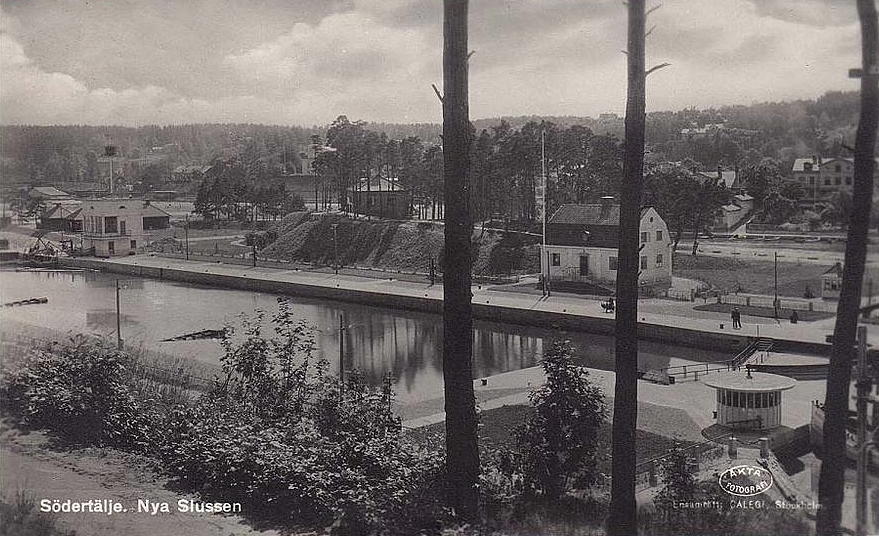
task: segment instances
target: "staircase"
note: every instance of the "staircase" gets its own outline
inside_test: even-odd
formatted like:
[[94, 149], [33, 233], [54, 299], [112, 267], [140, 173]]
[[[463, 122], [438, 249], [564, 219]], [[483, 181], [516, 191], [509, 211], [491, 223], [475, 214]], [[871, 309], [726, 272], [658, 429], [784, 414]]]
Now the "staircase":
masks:
[[758, 338], [741, 351], [732, 361], [733, 368], [738, 368], [745, 364], [753, 355], [759, 352], [766, 352], [770, 351], [774, 343], [773, 339], [767, 338]]

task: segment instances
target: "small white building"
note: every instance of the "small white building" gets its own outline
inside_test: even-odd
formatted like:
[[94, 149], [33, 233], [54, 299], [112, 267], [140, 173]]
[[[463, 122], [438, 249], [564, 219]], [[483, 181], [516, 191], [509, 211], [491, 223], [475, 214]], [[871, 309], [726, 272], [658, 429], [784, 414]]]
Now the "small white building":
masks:
[[[618, 262], [619, 222], [620, 206], [613, 203], [613, 198], [602, 198], [602, 203], [578, 205], [570, 204], [562, 205], [547, 222], [546, 250], [541, 257], [542, 273], [547, 274], [551, 281], [590, 283], [611, 288], [615, 287]], [[654, 208], [646, 207], [641, 210], [640, 231], [640, 266], [639, 285], [666, 288], [671, 285], [672, 263], [672, 246], [667, 225]]]
[[796, 380], [783, 376], [772, 374], [735, 371], [706, 377], [704, 383], [708, 386], [716, 389], [716, 416], [718, 424], [740, 430], [760, 430], [771, 429], [782, 425], [782, 392], [796, 386]]
[[100, 200], [85, 200], [82, 205], [83, 250], [94, 249], [95, 256], [102, 257], [120, 256], [134, 254], [137, 248], [143, 245], [149, 235], [148, 231], [168, 228], [170, 224], [170, 215], [146, 201], [130, 199], [104, 199]]

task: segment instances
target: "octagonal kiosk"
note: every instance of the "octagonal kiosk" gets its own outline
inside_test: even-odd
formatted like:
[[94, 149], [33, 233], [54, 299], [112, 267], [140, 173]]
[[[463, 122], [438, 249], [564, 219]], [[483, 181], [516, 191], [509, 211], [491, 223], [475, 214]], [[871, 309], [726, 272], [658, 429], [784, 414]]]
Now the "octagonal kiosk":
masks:
[[783, 376], [773, 374], [733, 371], [706, 378], [703, 383], [716, 389], [716, 416], [718, 424], [737, 430], [762, 430], [774, 428], [781, 425], [782, 392], [795, 386], [796, 380]]

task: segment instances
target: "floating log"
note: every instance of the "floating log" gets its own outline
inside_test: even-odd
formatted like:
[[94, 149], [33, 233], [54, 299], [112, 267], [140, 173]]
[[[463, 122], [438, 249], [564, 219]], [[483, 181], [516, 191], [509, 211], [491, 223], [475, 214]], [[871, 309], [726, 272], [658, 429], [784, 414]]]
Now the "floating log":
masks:
[[180, 341], [195, 340], [218, 339], [222, 339], [226, 337], [226, 329], [214, 330], [209, 329], [190, 333], [174, 337], [161, 340], [160, 342], [169, 342]]
[[38, 298], [34, 298], [5, 303], [4, 307], [16, 306], [38, 304], [43, 304], [48, 303], [48, 297], [39, 297]]

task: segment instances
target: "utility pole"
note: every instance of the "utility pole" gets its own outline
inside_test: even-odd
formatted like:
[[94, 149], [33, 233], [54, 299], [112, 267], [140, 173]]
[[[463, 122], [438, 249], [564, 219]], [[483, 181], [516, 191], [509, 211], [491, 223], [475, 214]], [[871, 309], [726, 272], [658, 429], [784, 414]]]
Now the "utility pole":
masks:
[[779, 253], [775, 252], [774, 257], [774, 299], [773, 303], [774, 311], [774, 317], [778, 322], [779, 318], [779, 313], [778, 309], [779, 304], [778, 295], [778, 254]]
[[858, 342], [856, 391], [857, 429], [857, 446], [856, 507], [856, 536], [866, 536], [867, 530], [867, 486], [866, 488], [868, 458], [867, 429], [867, 400], [872, 387], [872, 380], [868, 377], [867, 366], [867, 331], [866, 326], [858, 326], [857, 335]]
[[117, 350], [123, 350], [123, 341], [121, 335], [121, 323], [120, 300], [120, 290], [119, 279], [115, 279], [115, 292], [116, 314], [116, 324], [117, 346]]
[[189, 259], [189, 237], [188, 233], [189, 221], [188, 213], [185, 217], [185, 257], [188, 262]]
[[[542, 186], [541, 184], [542, 195], [541, 199], [542, 203], [541, 211], [542, 225], [542, 248], [545, 257], [547, 244], [546, 235], [547, 201], [546, 178], [545, 153], [545, 130], [541, 130], [541, 176]], [[548, 281], [550, 266], [547, 261], [545, 272], [543, 274], [543, 295], [549, 296], [549, 285]]]
[[344, 394], [344, 381], [345, 377], [344, 356], [344, 331], [345, 327], [344, 320], [344, 313], [340, 313], [339, 318], [339, 385], [340, 399], [342, 399]]
[[339, 269], [338, 245], [337, 240], [337, 230], [338, 224], [332, 224], [333, 233], [334, 253], [334, 273], [338, 275]]
[[257, 266], [257, 255], [256, 244], [252, 242], [252, 266], [255, 267]]

